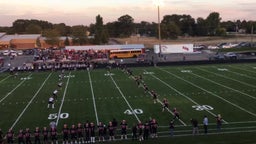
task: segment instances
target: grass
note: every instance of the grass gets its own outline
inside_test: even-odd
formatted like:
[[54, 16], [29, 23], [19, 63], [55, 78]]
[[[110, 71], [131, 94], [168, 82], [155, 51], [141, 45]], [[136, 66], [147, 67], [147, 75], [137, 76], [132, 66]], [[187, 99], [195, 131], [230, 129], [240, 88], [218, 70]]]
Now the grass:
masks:
[[[228, 65], [218, 65], [163, 67], [131, 68], [135, 75], [143, 75], [143, 80], [148, 86], [150, 90], [154, 90], [159, 94], [158, 98], [161, 102], [165, 97], [169, 101], [171, 111], [175, 106], [181, 114], [181, 121], [175, 119], [175, 134], [173, 138], [169, 138], [169, 132], [168, 125], [174, 115], [167, 111], [162, 112], [162, 108], [160, 103], [154, 104], [152, 98], [148, 93], [144, 93], [143, 87], [138, 87], [135, 81], [125, 73], [118, 69], [112, 69], [109, 74], [105, 69], [70, 71], [65, 71], [64, 84], [58, 94], [54, 109], [47, 109], [47, 105], [48, 99], [57, 87], [59, 72], [20, 72], [17, 77], [11, 76], [7, 73], [0, 74], [0, 113], [1, 117], [0, 126], [5, 133], [11, 126], [16, 133], [19, 129], [29, 128], [34, 130], [36, 126], [42, 127], [48, 126], [51, 121], [56, 121], [59, 132], [65, 123], [69, 125], [86, 122], [87, 120], [96, 124], [100, 121], [106, 124], [114, 118], [119, 122], [123, 119], [126, 119], [130, 128], [139, 121], [145, 122], [150, 118], [154, 118], [158, 121], [159, 127], [159, 137], [157, 143], [167, 143], [171, 141], [175, 143], [211, 143], [248, 143], [253, 143], [256, 129], [255, 125], [256, 121], [256, 85], [255, 81], [256, 77], [256, 64], [230, 64]], [[191, 136], [192, 127], [190, 123], [190, 118], [196, 118], [201, 125], [204, 114], [207, 115], [210, 123], [208, 136]], [[216, 124], [215, 115], [222, 114], [224, 121], [222, 128], [222, 133], [216, 134]], [[129, 141], [119, 141], [115, 143], [134, 143]], [[156, 143], [156, 141], [151, 139], [145, 143]], [[202, 126], [200, 125], [201, 134], [202, 132]], [[118, 130], [117, 135], [120, 134]]]

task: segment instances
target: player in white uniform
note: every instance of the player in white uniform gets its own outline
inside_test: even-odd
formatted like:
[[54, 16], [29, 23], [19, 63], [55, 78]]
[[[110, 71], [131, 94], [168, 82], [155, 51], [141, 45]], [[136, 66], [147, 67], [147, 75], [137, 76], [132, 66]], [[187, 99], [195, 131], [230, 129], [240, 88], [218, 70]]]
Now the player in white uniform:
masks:
[[51, 105], [52, 109], [54, 108], [54, 98], [52, 97], [50, 97], [48, 101], [48, 105], [47, 108], [50, 108]]

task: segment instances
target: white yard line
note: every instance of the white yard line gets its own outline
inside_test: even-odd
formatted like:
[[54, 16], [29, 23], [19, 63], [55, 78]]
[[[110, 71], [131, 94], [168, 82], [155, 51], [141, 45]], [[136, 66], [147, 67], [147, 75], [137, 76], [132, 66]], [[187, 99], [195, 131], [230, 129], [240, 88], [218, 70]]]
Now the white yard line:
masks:
[[209, 79], [201, 76], [197, 74], [193, 73], [189, 73], [189, 74], [196, 76], [200, 78], [208, 81], [215, 84], [225, 88], [229, 89], [233, 91], [241, 94], [249, 97], [256, 100], [256, 97], [253, 96], [246, 93], [240, 91], [232, 88], [224, 85], [222, 84]]
[[118, 86], [112, 76], [113, 75], [109, 75], [112, 81], [116, 87], [123, 98], [127, 104], [130, 109], [137, 120], [139, 122], [141, 122], [137, 115], [134, 111], [134, 110], [129, 103], [125, 97], [123, 93]]
[[[8, 93], [6, 93], [8, 94], [4, 96], [6, 97], [3, 97], [0, 101], [0, 103], [3, 101], [11, 94], [19, 87], [27, 80], [25, 79], [23, 79], [15, 88]], [[31, 74], [27, 77], [29, 77], [33, 74]]]
[[240, 106], [233, 103], [227, 100], [216, 94], [214, 94], [214, 93], [207, 90], [195, 84], [180, 77], [172, 73], [170, 73], [170, 72], [159, 68], [160, 70], [165, 71], [165, 72], [170, 74], [175, 77], [184, 81], [202, 90], [220, 99], [232, 105], [232, 106], [236, 107], [241, 110], [252, 115], [256, 117], [256, 114], [245, 109], [241, 107]]
[[45, 84], [46, 82], [52, 74], [51, 72], [42, 84], [38, 90], [34, 95], [31, 100], [30, 100], [26, 106], [15, 121], [11, 127], [13, 130], [13, 128], [17, 123], [25, 112], [30, 105], [41, 90]]
[[0, 83], [1, 83], [10, 77], [12, 76], [10, 75], [6, 77], [0, 81]]
[[99, 122], [97, 110], [95, 99], [94, 90], [93, 89], [91, 77], [89, 69], [88, 71], [89, 81], [91, 89], [92, 96], [94, 108], [95, 114], [97, 124], [98, 126]]
[[[228, 72], [233, 73], [240, 76], [250, 78], [248, 79], [252, 79], [256, 80], [256, 78], [251, 76], [245, 75], [247, 74], [242, 74], [237, 72], [231, 71], [230, 70], [226, 72]], [[248, 70], [246, 70], [238, 68], [233, 67], [233, 68], [238, 69], [243, 71], [247, 71], [248, 73]], [[233, 66], [228, 66], [231, 67]], [[249, 70], [249, 72], [250, 72], [250, 71]]]
[[[163, 81], [157, 77], [153, 75], [150, 75], [161, 82], [166, 85], [166, 86], [170, 88], [179, 94], [187, 99], [193, 103], [197, 105], [201, 105], [195, 101], [181, 92], [173, 87], [171, 86], [167, 83]], [[204, 110], [206, 111], [212, 115], [212, 116], [216, 117], [217, 115], [208, 110]], [[223, 120], [224, 123], [229, 123], [227, 121]], [[168, 72], [168, 71], [163, 70], [159, 68], [159, 69], [163, 71]]]
[[209, 71], [201, 68], [196, 68], [202, 71], [204, 71], [218, 76], [222, 77], [226, 79], [231, 79], [229, 80], [236, 81], [237, 82], [245, 85], [248, 86], [255, 88], [256, 88], [256, 86], [251, 84], [246, 83], [235, 79], [224, 76], [225, 75], [218, 74], [214, 72]]
[[230, 67], [244, 71], [251, 72], [252, 73], [256, 73], [255, 71], [252, 71], [247, 69], [243, 69], [229, 65], [229, 67]]
[[61, 104], [59, 108], [58, 115], [57, 114], [56, 126], [57, 126], [59, 121], [61, 112], [64, 102], [67, 90], [68, 84], [69, 84], [70, 76], [71, 72], [69, 72], [68, 80], [67, 81], [63, 95], [61, 102]]

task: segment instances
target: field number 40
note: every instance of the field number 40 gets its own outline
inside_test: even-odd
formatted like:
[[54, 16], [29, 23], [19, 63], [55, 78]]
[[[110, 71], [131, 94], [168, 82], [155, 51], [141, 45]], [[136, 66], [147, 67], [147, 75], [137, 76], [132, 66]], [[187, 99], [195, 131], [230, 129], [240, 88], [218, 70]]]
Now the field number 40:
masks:
[[[51, 120], [56, 119], [58, 117], [58, 114], [56, 113], [52, 113], [54, 114], [49, 114], [48, 119]], [[64, 119], [68, 118], [69, 116], [69, 114], [67, 113], [62, 113], [59, 115], [59, 118]]]
[[128, 115], [139, 114], [143, 114], [143, 110], [141, 109], [134, 109], [133, 111], [129, 109], [128, 109], [123, 113]]

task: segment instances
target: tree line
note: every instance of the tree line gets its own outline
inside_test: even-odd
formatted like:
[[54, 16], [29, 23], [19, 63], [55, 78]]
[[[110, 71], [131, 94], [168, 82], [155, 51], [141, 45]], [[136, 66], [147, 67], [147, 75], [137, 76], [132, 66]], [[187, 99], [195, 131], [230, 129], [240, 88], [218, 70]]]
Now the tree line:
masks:
[[[42, 34], [49, 41], [61, 36], [66, 36], [65, 44], [69, 44], [68, 36], [72, 38], [72, 43], [77, 45], [92, 44], [104, 44], [108, 42], [109, 37], [119, 38], [122, 37], [129, 37], [132, 35], [148, 36], [153, 37], [158, 37], [158, 23], [152, 22], [142, 21], [139, 23], [135, 23], [133, 18], [127, 14], [120, 17], [115, 21], [104, 24], [103, 19], [100, 15], [96, 15], [96, 22], [87, 26], [83, 25], [69, 26], [64, 23], [54, 24], [47, 21], [37, 20], [33, 20], [19, 19], [13, 22], [12, 27], [0, 27], [0, 32], [5, 32], [9, 34]], [[244, 33], [254, 33], [256, 28], [256, 21], [236, 20], [238, 21], [222, 21], [219, 12], [211, 12], [205, 19], [201, 17], [196, 19], [189, 15], [180, 15], [176, 14], [168, 15], [163, 16], [162, 20], [160, 24], [161, 28], [161, 39], [175, 39], [179, 36], [226, 36], [227, 32], [238, 32], [238, 30], [243, 30]]]

